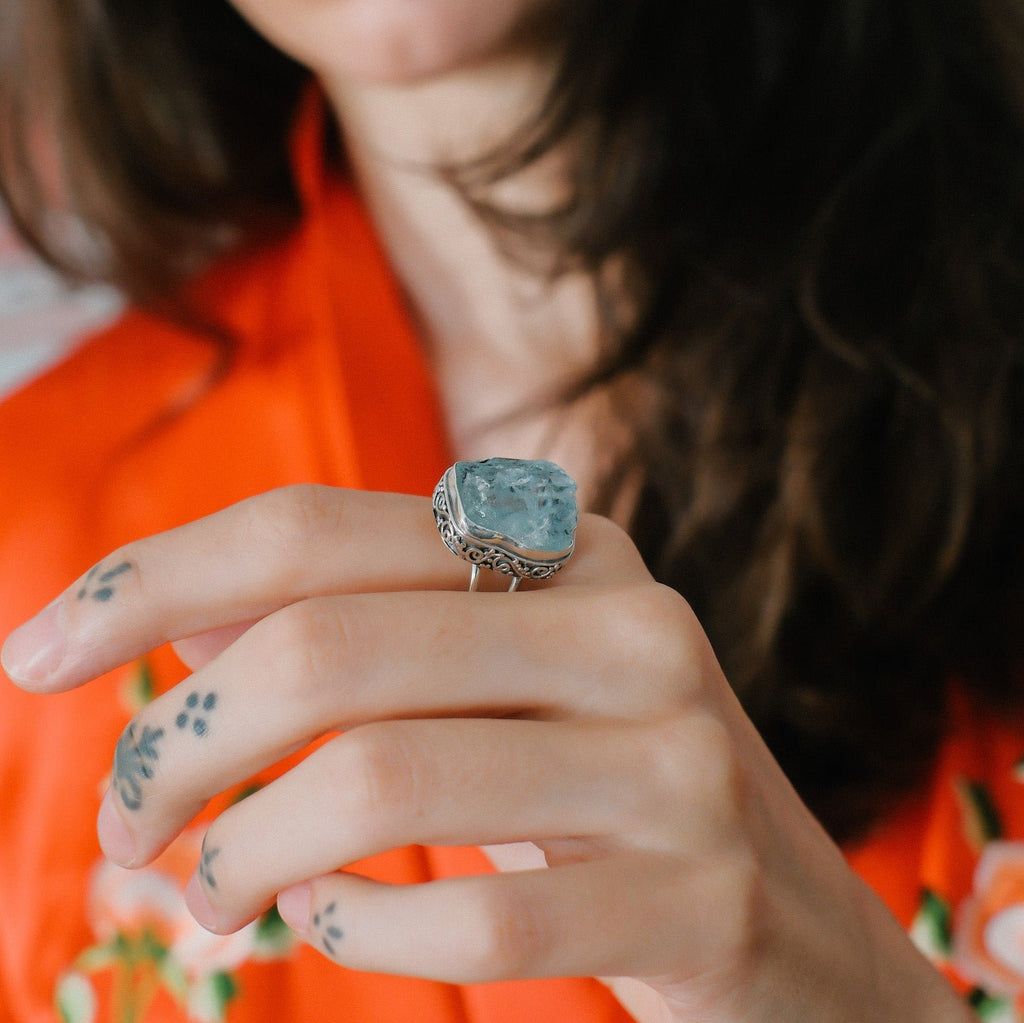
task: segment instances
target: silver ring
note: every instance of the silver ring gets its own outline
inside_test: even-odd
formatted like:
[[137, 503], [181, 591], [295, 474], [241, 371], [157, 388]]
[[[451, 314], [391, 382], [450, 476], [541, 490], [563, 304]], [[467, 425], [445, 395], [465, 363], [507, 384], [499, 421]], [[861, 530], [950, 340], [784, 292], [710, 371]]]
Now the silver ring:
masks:
[[546, 580], [555, 574], [573, 553], [578, 514], [575, 482], [563, 469], [551, 462], [501, 458], [493, 458], [478, 462], [458, 461], [443, 474], [433, 493], [433, 509], [439, 533], [450, 551], [471, 564], [469, 591], [477, 589], [481, 567], [511, 577], [509, 592], [515, 591], [522, 580]]

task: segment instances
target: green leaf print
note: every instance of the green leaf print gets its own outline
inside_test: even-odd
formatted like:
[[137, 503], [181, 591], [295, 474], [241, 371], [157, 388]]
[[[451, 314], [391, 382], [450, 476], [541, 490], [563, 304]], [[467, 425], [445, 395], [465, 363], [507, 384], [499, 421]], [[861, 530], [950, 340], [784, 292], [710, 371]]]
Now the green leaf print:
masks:
[[933, 962], [940, 963], [949, 959], [952, 943], [952, 914], [950, 905], [937, 893], [928, 889], [923, 889], [920, 906], [911, 925], [910, 934], [916, 946]]
[[255, 941], [255, 957], [261, 959], [273, 959], [280, 958], [288, 954], [297, 942], [295, 935], [281, 917], [276, 906], [272, 905], [258, 920]]
[[153, 670], [148, 660], [144, 658], [135, 662], [130, 668], [122, 690], [122, 701], [124, 705], [133, 715], [153, 700], [155, 695], [155, 684]]
[[964, 834], [971, 846], [979, 851], [987, 844], [1002, 837], [1003, 829], [1000, 816], [988, 788], [983, 784], [962, 777], [957, 779], [956, 788], [962, 810]]
[[55, 1006], [62, 1023], [92, 1023], [96, 1019], [97, 1007], [95, 993], [87, 977], [79, 973], [68, 973], [60, 978], [55, 991]]
[[1008, 1000], [991, 996], [981, 989], [975, 988], [968, 997], [968, 1003], [974, 1011], [982, 1023], [1017, 1023], [1017, 1017], [1012, 1003]]
[[215, 990], [222, 1005], [225, 1006], [239, 993], [239, 986], [232, 976], [226, 972], [219, 972], [212, 975], [211, 979]]
[[188, 1010], [190, 1017], [203, 1023], [223, 1023], [226, 1017], [227, 1006], [239, 993], [239, 986], [227, 972], [216, 972], [202, 978], [190, 991], [188, 1002]]

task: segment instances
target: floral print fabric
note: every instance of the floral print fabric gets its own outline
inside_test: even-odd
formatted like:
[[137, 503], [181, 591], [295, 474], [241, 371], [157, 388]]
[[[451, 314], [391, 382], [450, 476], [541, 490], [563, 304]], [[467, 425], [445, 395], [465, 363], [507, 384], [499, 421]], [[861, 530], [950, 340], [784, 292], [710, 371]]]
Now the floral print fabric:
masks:
[[[83, 950], [69, 970], [58, 980], [54, 1004], [64, 1023], [141, 1023], [157, 999], [173, 1000], [182, 1018], [204, 1023], [223, 1023], [229, 1006], [243, 989], [235, 973], [246, 961], [284, 958], [293, 952], [298, 942], [273, 908], [235, 934], [220, 936], [206, 931], [193, 918], [185, 905], [184, 888], [201, 858], [204, 827], [197, 825], [186, 830], [149, 866], [132, 871], [100, 858], [89, 876], [87, 917], [96, 942]], [[157, 687], [151, 662], [145, 659], [130, 667], [122, 691], [126, 720], [152, 698]], [[236, 794], [236, 800], [251, 791], [251, 787]]]
[[950, 738], [943, 746], [930, 789], [915, 799], [850, 856], [851, 864], [884, 896], [907, 927], [917, 946], [965, 997], [983, 1023], [1024, 1023], [1024, 759], [1024, 728], [972, 707], [956, 692], [951, 699]]
[[134, 1023], [145, 1019], [152, 1002], [162, 995], [176, 1002], [184, 1018], [209, 1023], [222, 1023], [229, 1005], [241, 991], [234, 972], [249, 959], [267, 960], [289, 955], [295, 943], [292, 933], [273, 910], [232, 935], [218, 936], [204, 930], [193, 920], [184, 903], [184, 887], [201, 853], [202, 829], [194, 828], [186, 832], [149, 867], [128, 871], [107, 861], [99, 861], [89, 881], [89, 919], [97, 940], [78, 957], [71, 970], [60, 979], [55, 995], [56, 1006], [66, 1023], [90, 1023], [103, 1018], [115, 1023]]
[[[918, 946], [961, 992], [983, 1023], [1024, 1023], [1024, 734], [970, 711], [967, 702], [954, 698], [955, 725], [939, 759], [932, 788], [882, 827], [866, 844], [850, 853], [851, 864], [888, 899]], [[184, 903], [184, 886], [202, 856], [203, 821], [184, 832], [152, 865], [132, 872], [100, 859], [89, 876], [87, 916], [95, 940], [60, 978], [53, 999], [63, 1023], [144, 1023], [156, 1006], [173, 1007], [174, 1017], [205, 1023], [226, 1023], [231, 1008], [246, 992], [238, 971], [246, 964], [280, 961], [298, 953], [298, 943], [273, 909], [234, 935], [219, 936], [208, 933], [193, 920]], [[153, 695], [178, 681], [146, 659], [129, 668], [120, 689], [126, 723]], [[225, 797], [228, 802], [242, 798], [254, 789], [251, 784]]]
[[1024, 1018], [1024, 841], [1004, 841], [995, 837], [984, 845], [977, 863], [970, 893], [954, 906], [938, 892], [925, 888], [921, 896], [921, 904], [910, 933], [920, 949], [961, 986], [967, 985], [967, 999], [985, 1023], [1016, 1023]]

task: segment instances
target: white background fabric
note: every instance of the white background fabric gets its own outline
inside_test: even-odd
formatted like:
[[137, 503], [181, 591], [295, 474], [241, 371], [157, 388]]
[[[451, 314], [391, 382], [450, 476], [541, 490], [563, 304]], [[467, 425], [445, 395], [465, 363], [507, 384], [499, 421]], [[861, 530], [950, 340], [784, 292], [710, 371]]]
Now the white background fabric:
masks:
[[16, 235], [4, 213], [0, 209], [0, 400], [69, 353], [81, 339], [115, 319], [123, 307], [123, 300], [113, 288], [97, 285], [75, 288], [68, 287], [26, 247]]

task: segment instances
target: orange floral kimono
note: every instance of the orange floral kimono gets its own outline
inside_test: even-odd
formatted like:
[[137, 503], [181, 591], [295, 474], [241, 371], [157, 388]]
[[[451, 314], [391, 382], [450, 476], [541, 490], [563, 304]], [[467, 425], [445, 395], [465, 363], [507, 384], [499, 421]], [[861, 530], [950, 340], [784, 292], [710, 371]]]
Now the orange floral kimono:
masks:
[[[131, 311], [56, 367], [0, 403], [0, 634], [5, 635], [103, 555], [126, 541], [189, 521], [256, 492], [299, 481], [428, 494], [448, 462], [445, 438], [427, 369], [366, 216], [344, 182], [327, 176], [321, 163], [318, 118], [307, 112], [296, 138], [296, 165], [306, 214], [291, 238], [268, 249], [231, 258], [199, 283], [198, 299], [240, 342], [226, 376], [217, 377], [214, 347], [183, 328]], [[214, 937], [194, 924], [184, 907], [182, 886], [196, 864], [203, 822], [197, 822], [154, 864], [134, 872], [115, 867], [101, 858], [93, 826], [117, 737], [140, 705], [182, 678], [183, 668], [164, 649], [71, 693], [40, 698], [0, 683], [0, 1023], [214, 1021], [319, 1021], [449, 1023], [622, 1023], [630, 1018], [597, 980], [572, 979], [462, 987], [343, 971], [294, 938], [273, 910], [234, 936]], [[1024, 844], [1023, 729], [979, 718], [958, 705], [934, 784], [850, 858], [986, 1019], [1024, 1019]], [[400, 884], [489, 869], [479, 850], [409, 848], [358, 865], [373, 876]]]

